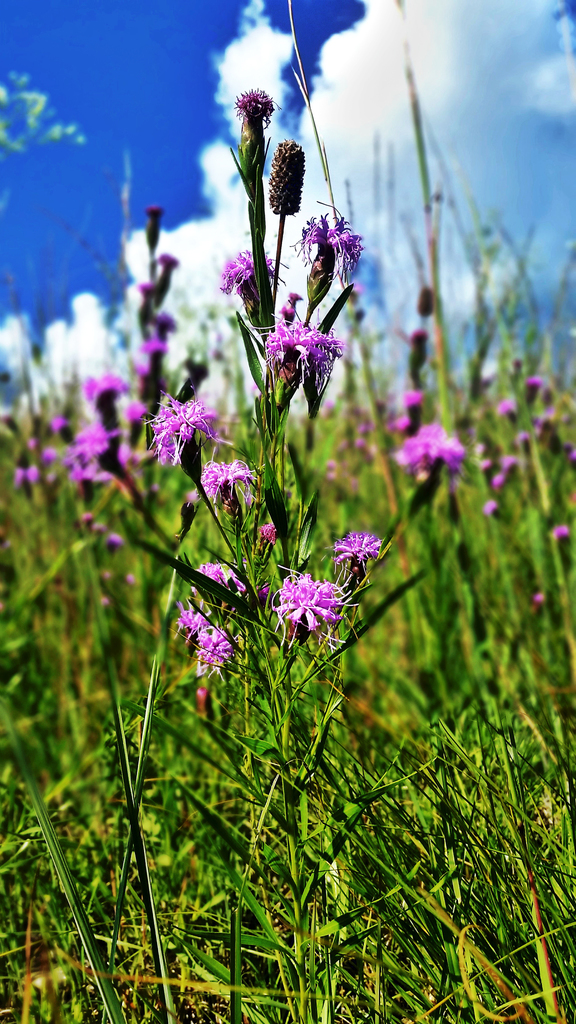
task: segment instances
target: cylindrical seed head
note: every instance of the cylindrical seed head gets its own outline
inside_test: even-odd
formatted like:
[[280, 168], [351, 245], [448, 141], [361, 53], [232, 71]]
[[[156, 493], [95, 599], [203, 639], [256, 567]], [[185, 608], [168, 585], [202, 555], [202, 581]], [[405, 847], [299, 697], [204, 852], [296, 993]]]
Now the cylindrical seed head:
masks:
[[273, 158], [269, 183], [269, 198], [271, 209], [275, 215], [293, 215], [298, 213], [300, 209], [305, 167], [305, 156], [303, 148], [293, 140], [286, 140], [278, 144]]

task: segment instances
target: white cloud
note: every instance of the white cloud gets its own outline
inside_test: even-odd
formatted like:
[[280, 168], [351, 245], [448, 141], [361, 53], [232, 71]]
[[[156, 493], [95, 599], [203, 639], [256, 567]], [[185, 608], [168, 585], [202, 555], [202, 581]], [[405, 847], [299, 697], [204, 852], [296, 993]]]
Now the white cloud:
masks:
[[532, 71], [527, 75], [526, 86], [526, 106], [547, 115], [553, 116], [570, 114], [575, 112], [576, 108], [574, 100], [571, 94], [567, 62], [565, 54], [559, 53], [540, 61]]

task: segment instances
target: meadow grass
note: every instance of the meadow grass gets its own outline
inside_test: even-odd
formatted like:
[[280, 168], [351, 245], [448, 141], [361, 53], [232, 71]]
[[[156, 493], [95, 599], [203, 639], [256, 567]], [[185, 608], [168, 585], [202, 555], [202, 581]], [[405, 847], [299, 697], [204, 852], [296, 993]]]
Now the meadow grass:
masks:
[[[546, 385], [529, 385], [541, 351], [537, 341], [513, 364], [525, 323], [520, 292], [490, 306], [488, 253], [480, 253], [476, 350], [458, 388], [451, 379], [434, 236], [429, 251], [434, 309], [420, 296], [422, 318], [435, 317], [435, 365], [412, 342], [411, 384], [423, 390], [422, 422], [429, 427], [438, 415], [467, 448], [461, 472], [449, 472], [450, 452], [408, 473], [395, 457], [424, 436], [415, 424], [393, 422], [377, 348], [348, 289], [323, 306], [318, 328], [309, 328], [313, 312], [348, 268], [336, 263], [319, 225], [314, 230], [305, 324], [275, 317], [277, 273], [265, 259], [264, 136], [245, 115], [236, 163], [248, 196], [253, 270], [237, 291], [244, 309], [237, 321], [259, 397], [217, 421], [250, 476], [245, 500], [233, 486], [210, 496], [200, 426], [160, 465], [169, 405], [161, 402], [159, 361], [139, 375], [148, 410], [145, 435], [124, 469], [118, 460], [115, 401], [93, 398], [94, 422], [105, 428], [105, 444], [90, 461], [108, 474], [82, 492], [61, 467], [31, 480], [23, 475], [47, 442], [50, 403], [3, 425], [0, 560], [2, 719], [0, 914], [2, 1015], [8, 1020], [215, 1021], [310, 1024], [371, 1021], [571, 1020], [575, 1011], [573, 721], [576, 652], [574, 637], [573, 402], [550, 371]], [[150, 345], [172, 270], [155, 257], [160, 213], [149, 214], [150, 273], [140, 311], [143, 340]], [[325, 585], [324, 632], [304, 618], [282, 616], [281, 596], [309, 575]], [[358, 530], [376, 533], [381, 552], [363, 565], [333, 565], [334, 541]], [[342, 386], [320, 405], [338, 348], [329, 331], [344, 316], [349, 337]], [[500, 337], [500, 370], [490, 389], [481, 383], [488, 335]], [[295, 335], [313, 343], [307, 363], [272, 347]], [[195, 631], [177, 627], [178, 600], [209, 617]], [[169, 382], [187, 414], [201, 416], [193, 390], [180, 378]], [[229, 650], [206, 675], [206, 632]], [[207, 560], [235, 570], [220, 583], [197, 571]], [[420, 162], [426, 157], [414, 84], [409, 75]], [[257, 529], [271, 519], [277, 543], [263, 545]], [[81, 404], [70, 404], [78, 446]], [[294, 398], [301, 385], [311, 417]]]

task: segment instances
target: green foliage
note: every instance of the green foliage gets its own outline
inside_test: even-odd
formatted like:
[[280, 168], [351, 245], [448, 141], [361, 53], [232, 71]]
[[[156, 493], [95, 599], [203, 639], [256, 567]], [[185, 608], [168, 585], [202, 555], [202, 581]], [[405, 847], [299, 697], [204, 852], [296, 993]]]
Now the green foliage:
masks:
[[8, 85], [0, 84], [0, 160], [12, 154], [25, 152], [31, 144], [43, 145], [65, 141], [78, 145], [84, 144], [86, 140], [76, 124], [66, 125], [53, 120], [55, 115], [48, 105], [49, 99], [47, 95], [29, 88], [29, 75], [10, 73], [8, 77]]

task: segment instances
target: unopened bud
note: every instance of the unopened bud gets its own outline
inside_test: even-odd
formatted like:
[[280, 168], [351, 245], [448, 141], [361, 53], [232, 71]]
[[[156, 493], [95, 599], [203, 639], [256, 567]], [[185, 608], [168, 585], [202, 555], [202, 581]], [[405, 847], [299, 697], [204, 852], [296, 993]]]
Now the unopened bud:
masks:
[[417, 310], [419, 315], [424, 318], [431, 316], [434, 310], [434, 294], [432, 289], [429, 286], [425, 285], [421, 288], [418, 299]]
[[174, 257], [167, 254], [163, 254], [158, 259], [158, 264], [161, 268], [160, 274], [157, 282], [155, 286], [154, 297], [154, 305], [157, 310], [161, 306], [170, 288], [172, 272], [179, 266], [179, 261]]
[[197, 688], [196, 695], [196, 709], [198, 714], [211, 719], [212, 717], [212, 700], [210, 692], [206, 687], [201, 686]]
[[156, 205], [152, 205], [147, 207], [145, 211], [148, 217], [148, 221], [145, 229], [147, 243], [150, 253], [154, 253], [158, 244], [160, 232], [160, 220], [164, 212], [162, 207]]
[[181, 507], [180, 513], [181, 519], [181, 529], [179, 534], [177, 535], [180, 543], [190, 530], [197, 511], [196, 507], [191, 501], [185, 501]]

